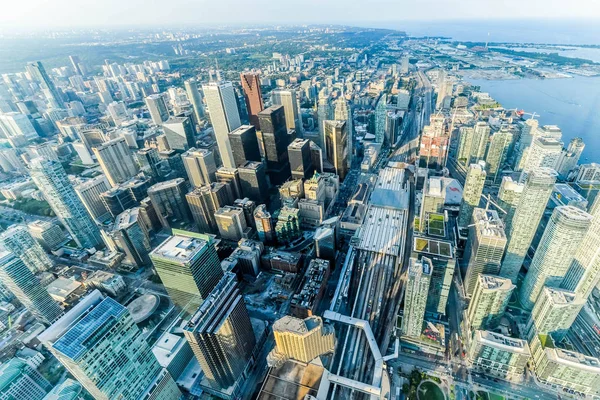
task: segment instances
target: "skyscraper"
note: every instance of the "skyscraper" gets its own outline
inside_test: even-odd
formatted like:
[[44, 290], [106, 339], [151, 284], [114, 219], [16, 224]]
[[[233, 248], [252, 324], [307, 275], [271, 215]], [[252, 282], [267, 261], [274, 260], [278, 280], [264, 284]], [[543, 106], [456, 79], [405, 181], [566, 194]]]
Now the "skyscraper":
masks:
[[346, 121], [324, 121], [324, 133], [325, 155], [327, 159], [333, 165], [340, 180], [344, 179], [348, 171], [348, 159], [349, 155], [348, 148], [348, 135]]
[[251, 125], [243, 125], [228, 134], [229, 140], [233, 154], [235, 165], [235, 167], [239, 167], [249, 161], [261, 162], [261, 156], [255, 127]]
[[240, 74], [241, 82], [249, 118], [251, 124], [257, 129], [259, 129], [258, 113], [260, 113], [264, 108], [261, 89], [260, 86], [260, 77], [258, 73], [249, 72]]
[[515, 287], [509, 279], [499, 277], [490, 275], [479, 274], [476, 279], [475, 287], [472, 298], [469, 304], [467, 314], [471, 330], [488, 329], [494, 329], [499, 322], [510, 300], [510, 297]]
[[374, 131], [375, 137], [375, 142], [379, 143], [383, 143], [385, 136], [385, 125], [387, 113], [387, 94], [383, 93], [380, 97], [375, 108], [374, 115], [375, 113], [375, 127]]
[[126, 308], [111, 298], [105, 298], [97, 289], [84, 298], [74, 307], [38, 337], [44, 345], [86, 389], [97, 400], [122, 399], [138, 399], [175, 400], [181, 398], [181, 393], [169, 373], [159, 365], [141, 330], [137, 326]]
[[306, 139], [295, 139], [288, 147], [288, 155], [292, 177], [292, 179], [308, 179], [313, 176], [315, 169], [312, 162], [310, 144], [310, 140]]
[[257, 233], [260, 240], [265, 243], [273, 243], [275, 240], [275, 233], [272, 218], [270, 213], [268, 212], [265, 204], [261, 204], [256, 207], [254, 212], [254, 216], [256, 227]]
[[269, 188], [264, 163], [254, 162], [248, 162], [238, 168], [240, 184], [242, 193], [242, 195], [258, 203], [264, 203], [268, 201], [269, 196], [268, 192]]
[[186, 199], [190, 208], [194, 221], [199, 228], [201, 232], [209, 233], [218, 233], [218, 228], [215, 216], [217, 210], [224, 206], [233, 204], [233, 199], [227, 183], [219, 182], [200, 187], [186, 194]]
[[81, 201], [90, 215], [96, 223], [101, 223], [111, 216], [102, 200], [101, 195], [110, 189], [111, 185], [104, 174], [101, 174], [78, 185], [74, 188]]
[[273, 326], [273, 330], [276, 346], [270, 354], [274, 358], [281, 358], [285, 359], [290, 358], [305, 363], [309, 363], [320, 355], [333, 352], [335, 339], [333, 327], [328, 325], [324, 325], [322, 319], [317, 316], [312, 316], [303, 320], [287, 315], [274, 322]]
[[502, 129], [492, 135], [487, 154], [485, 160], [487, 165], [488, 175], [488, 179], [495, 183], [498, 179], [504, 164], [505, 164], [509, 149], [513, 139], [513, 135], [511, 131], [507, 129]]
[[571, 140], [567, 148], [568, 149], [563, 149], [556, 168], [558, 174], [561, 179], [566, 179], [570, 172], [576, 168], [582, 153], [585, 147], [583, 140], [578, 137]]
[[53, 300], [45, 288], [42, 287], [39, 281], [26, 266], [21, 259], [9, 252], [0, 252], [0, 279], [5, 287], [9, 289], [13, 294], [27, 309], [32, 314], [44, 324], [51, 324], [62, 315], [63, 312], [59, 305]]
[[196, 121], [201, 121], [204, 116], [204, 108], [202, 100], [202, 96], [198, 88], [197, 83], [195, 79], [190, 79], [185, 81], [184, 85], [188, 99], [192, 105], [196, 119]]
[[504, 259], [500, 271], [500, 276], [511, 279], [512, 283], [516, 283], [519, 272], [536, 231], [546, 206], [548, 200], [552, 192], [556, 178], [556, 172], [548, 168], [540, 168], [531, 171], [528, 177], [521, 195], [509, 228], [507, 234], [508, 241]]
[[211, 150], [191, 148], [180, 156], [181, 158], [189, 180], [193, 187], [200, 187], [204, 185], [208, 185], [216, 180], [216, 174], [217, 168], [214, 154]]
[[219, 150], [220, 156], [224, 166], [230, 168], [235, 168], [235, 163], [228, 137], [228, 133], [238, 128], [241, 124], [239, 113], [236, 101], [236, 96], [231, 82], [212, 82], [203, 86], [203, 90], [215, 136]]
[[87, 212], [72, 186], [64, 169], [60, 163], [56, 161], [49, 161], [38, 157], [30, 162], [30, 174], [33, 180], [42, 193], [52, 209], [63, 225], [69, 232], [78, 245], [85, 248], [102, 247], [103, 244], [99, 230]]
[[407, 280], [404, 302], [404, 312], [402, 320], [402, 331], [403, 335], [417, 338], [421, 335], [427, 300], [427, 296], [433, 268], [429, 259], [424, 257], [419, 261], [415, 258], [410, 258], [409, 262]]
[[42, 90], [49, 101], [52, 107], [50, 108], [65, 108], [64, 102], [59, 92], [47, 73], [44, 67], [40, 61], [32, 62], [27, 64], [26, 68], [30, 75], [41, 84]]
[[528, 153], [527, 160], [523, 168], [519, 181], [524, 183], [528, 174], [533, 170], [540, 167], [547, 168], [556, 169], [563, 147], [563, 142], [553, 138], [545, 137], [541, 136], [534, 139]]
[[493, 210], [485, 210], [481, 208], [475, 208], [473, 214], [473, 224], [469, 229], [468, 241], [464, 253], [464, 261], [467, 267], [464, 283], [464, 286], [467, 297], [471, 297], [475, 289], [478, 279], [479, 274], [494, 275], [499, 274], [502, 259], [507, 241], [503, 224], [499, 217], [497, 212]]
[[527, 324], [527, 333], [530, 335], [541, 334], [543, 335], [552, 334], [558, 339], [565, 331], [569, 329], [586, 302], [584, 298], [577, 294], [567, 290], [549, 287], [544, 287], [540, 293], [536, 301]]
[[126, 210], [116, 217], [112, 230], [111, 235], [114, 240], [119, 251], [125, 254], [124, 264], [139, 267], [150, 264], [149, 254], [151, 247], [149, 237], [146, 226], [143, 220], [138, 207], [134, 207]]
[[211, 387], [216, 390], [226, 390], [233, 386], [239, 378], [243, 379], [243, 375], [256, 345], [256, 340], [251, 322], [243, 299], [237, 287], [237, 280], [235, 274], [227, 273], [221, 279], [184, 328], [184, 334], [190, 345]]
[[185, 180], [181, 178], [177, 178], [167, 181], [158, 183], [150, 187], [147, 193], [158, 216], [164, 228], [169, 228], [172, 220], [191, 222], [191, 216], [188, 205], [186, 201], [185, 196], [188, 190]]
[[459, 141], [457, 153], [457, 160], [466, 167], [471, 164], [483, 159], [485, 152], [489, 135], [491, 129], [487, 123], [483, 122], [479, 122], [473, 127], [466, 126], [459, 129]]
[[163, 122], [162, 127], [167, 139], [167, 141], [171, 149], [179, 151], [184, 151], [194, 147], [196, 143], [195, 136], [195, 128], [190, 118], [186, 117], [170, 117], [169, 119]]
[[40, 271], [44, 271], [53, 266], [52, 262], [42, 247], [32, 236], [26, 227], [22, 225], [13, 225], [0, 234], [0, 242], [5, 248], [16, 256], [20, 258], [29, 269], [34, 274]]
[[145, 98], [145, 102], [150, 114], [152, 120], [155, 125], [160, 125], [169, 119], [169, 113], [167, 105], [164, 94], [153, 94]]
[[258, 113], [258, 118], [262, 135], [262, 139], [264, 147], [265, 157], [267, 164], [267, 172], [273, 184], [281, 184], [290, 176], [289, 163], [287, 149], [289, 141], [284, 111], [283, 106], [272, 106]]
[[93, 151], [96, 156], [101, 167], [110, 184], [114, 187], [132, 178], [139, 172], [136, 164], [124, 138], [120, 137], [109, 141], [99, 146], [93, 148]]
[[460, 208], [458, 219], [458, 225], [462, 227], [468, 226], [471, 221], [474, 208], [479, 205], [485, 182], [486, 174], [484, 167], [480, 164], [471, 164], [467, 173]]
[[65, 234], [57, 224], [47, 221], [37, 220], [28, 224], [28, 228], [33, 238], [37, 240], [46, 251], [56, 250], [61, 245], [68, 241]]
[[246, 233], [247, 227], [246, 221], [243, 209], [239, 207], [229, 206], [224, 206], [217, 210], [215, 217], [220, 236], [224, 239], [237, 242], [243, 238], [245, 233]]
[[296, 131], [297, 135], [301, 137], [303, 132], [302, 121], [295, 89], [288, 89], [284, 90], [273, 90], [271, 93], [272, 105], [280, 105], [284, 107], [286, 123], [288, 130], [293, 129]]
[[505, 232], [508, 232], [512, 224], [512, 220], [514, 216], [515, 212], [525, 185], [515, 181], [509, 176], [502, 177], [502, 179], [498, 194], [498, 203], [506, 213], [503, 217], [503, 220], [505, 224]]
[[538, 246], [524, 281], [521, 287], [519, 296], [521, 304], [526, 310], [531, 310], [544, 286], [559, 287], [562, 283], [575, 253], [591, 224], [592, 216], [580, 209], [572, 206], [560, 206], [555, 208]]
[[218, 182], [227, 183], [231, 192], [233, 199], [243, 198], [242, 193], [241, 184], [239, 170], [236, 168], [232, 168], [222, 167], [217, 170], [216, 174], [216, 178]]

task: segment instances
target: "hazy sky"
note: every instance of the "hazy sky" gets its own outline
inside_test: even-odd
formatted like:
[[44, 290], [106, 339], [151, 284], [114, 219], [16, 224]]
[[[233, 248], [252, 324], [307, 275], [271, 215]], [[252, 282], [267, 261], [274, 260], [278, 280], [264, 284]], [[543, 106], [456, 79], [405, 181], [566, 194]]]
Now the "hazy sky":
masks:
[[150, 25], [204, 24], [243, 23], [355, 23], [368, 22], [370, 26], [380, 21], [426, 21], [456, 19], [502, 19], [585, 18], [600, 19], [600, 5], [597, 0], [499, 0], [278, 0], [0, 0], [0, 27], [27, 28], [60, 27]]

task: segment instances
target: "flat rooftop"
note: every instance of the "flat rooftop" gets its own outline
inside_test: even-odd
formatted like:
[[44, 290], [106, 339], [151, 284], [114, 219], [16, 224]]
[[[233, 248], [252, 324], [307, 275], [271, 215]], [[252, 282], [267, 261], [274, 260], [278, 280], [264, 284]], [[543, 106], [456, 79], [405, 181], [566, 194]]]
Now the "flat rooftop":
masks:
[[452, 244], [450, 242], [423, 237], [414, 236], [413, 241], [413, 250], [417, 252], [430, 254], [447, 258], [453, 258]]
[[174, 235], [164, 241], [155, 249], [149, 255], [154, 258], [163, 258], [177, 262], [187, 262], [194, 258], [198, 253], [202, 251], [208, 246], [208, 242], [201, 239], [178, 235]]
[[405, 239], [406, 210], [386, 208], [371, 205], [368, 209], [360, 229], [360, 238], [356, 248], [394, 256], [398, 256], [402, 247], [402, 243]]
[[501, 349], [513, 353], [519, 353], [529, 355], [530, 353], [528, 343], [524, 340], [513, 338], [489, 331], [477, 330], [475, 334], [475, 340], [485, 345]]
[[280, 367], [269, 370], [268, 374], [257, 398], [259, 400], [304, 400], [307, 395], [316, 397], [324, 370], [322, 366], [311, 363], [307, 365], [290, 360], [288, 360]]

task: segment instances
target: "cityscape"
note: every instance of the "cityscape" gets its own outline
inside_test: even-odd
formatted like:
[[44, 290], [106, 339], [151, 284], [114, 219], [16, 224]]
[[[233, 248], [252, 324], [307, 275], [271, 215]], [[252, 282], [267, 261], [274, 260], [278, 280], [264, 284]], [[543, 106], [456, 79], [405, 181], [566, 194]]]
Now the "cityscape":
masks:
[[[598, 45], [513, 43], [415, 35], [408, 30], [371, 27], [335, 24], [109, 29], [76, 28], [0, 34], [0, 91], [0, 400], [319, 400], [340, 399], [435, 400], [600, 399], [600, 158], [596, 161], [600, 56]], [[582, 106], [583, 101], [553, 94], [554, 82], [573, 82], [573, 98], [587, 90], [597, 95], [582, 123], [559, 125], [558, 111], [542, 105], [545, 96]], [[548, 92], [538, 91], [531, 102], [516, 95], [506, 104], [485, 88], [490, 81], [499, 86], [543, 82]]]

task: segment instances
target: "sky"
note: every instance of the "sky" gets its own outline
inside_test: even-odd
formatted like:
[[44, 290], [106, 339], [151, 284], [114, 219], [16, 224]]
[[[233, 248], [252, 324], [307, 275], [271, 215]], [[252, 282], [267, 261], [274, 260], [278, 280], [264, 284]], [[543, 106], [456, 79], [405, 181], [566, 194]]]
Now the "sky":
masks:
[[600, 19], [600, 5], [597, 0], [506, 0], [498, 1], [484, 0], [261, 0], [0, 0], [0, 27], [7, 29], [35, 29], [51, 27], [78, 27], [175, 26], [180, 24], [204, 26], [226, 24], [285, 24], [298, 23], [371, 25], [388, 24], [393, 21], [491, 20], [512, 19]]

